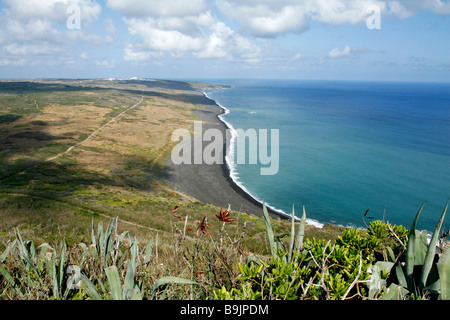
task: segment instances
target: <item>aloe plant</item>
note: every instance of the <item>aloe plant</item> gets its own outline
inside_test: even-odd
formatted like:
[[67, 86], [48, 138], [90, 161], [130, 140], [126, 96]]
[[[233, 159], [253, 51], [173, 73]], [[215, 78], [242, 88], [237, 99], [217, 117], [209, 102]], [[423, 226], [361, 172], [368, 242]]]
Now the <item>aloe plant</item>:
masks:
[[297, 232], [297, 234], [295, 234], [295, 214], [294, 205], [293, 205], [291, 221], [291, 233], [289, 250], [288, 257], [288, 261], [291, 261], [293, 259], [293, 255], [295, 251], [300, 251], [303, 247], [303, 241], [305, 232], [306, 218], [306, 213], [304, 205], [303, 208], [303, 212], [302, 216]]
[[263, 200], [263, 209], [266, 231], [268, 239], [271, 252], [271, 255], [274, 255], [277, 249], [277, 247], [275, 243], [273, 231], [271, 223], [271, 220], [267, 210], [267, 208]]
[[[142, 294], [139, 288], [135, 283], [134, 275], [130, 262], [123, 286], [121, 284], [119, 272], [116, 266], [111, 266], [106, 268], [105, 271], [108, 281], [110, 292], [110, 298], [113, 300], [142, 300]], [[159, 288], [168, 284], [186, 284], [193, 285], [198, 284], [198, 282], [183, 278], [178, 277], [166, 276], [158, 279], [155, 283], [150, 293], [150, 299], [154, 299]], [[91, 298], [95, 300], [103, 300], [102, 296], [98, 292], [97, 288], [93, 284], [85, 275], [82, 275], [83, 287]]]
[[108, 281], [109, 286], [111, 293], [111, 298], [114, 300], [142, 300], [142, 296], [139, 287], [135, 283], [133, 265], [130, 260], [129, 262], [127, 272], [123, 286], [123, 289], [120, 280], [119, 272], [116, 266], [111, 266], [106, 268], [105, 270]]
[[295, 244], [294, 250], [301, 250], [303, 247], [303, 242], [305, 233], [306, 219], [306, 213], [304, 205], [303, 208], [303, 212], [302, 216], [297, 233], [296, 239], [294, 244]]
[[198, 285], [199, 283], [195, 281], [183, 278], [170, 276], [165, 276], [167, 277], [162, 277], [157, 280], [154, 285], [151, 292], [150, 299], [154, 299], [159, 288], [166, 285], [170, 284], [191, 285]]
[[68, 289], [63, 295], [64, 278], [65, 272], [66, 274], [65, 263], [66, 245], [65, 240], [61, 240], [59, 254], [59, 258], [56, 257], [56, 253], [52, 255], [52, 259], [47, 260], [49, 271], [53, 289], [53, 296], [57, 299], [61, 299], [62, 295], [66, 297], [68, 293]]
[[[395, 274], [396, 282], [392, 283], [384, 292], [382, 299], [405, 299], [409, 297], [425, 298], [437, 295], [439, 299], [449, 299], [450, 281], [449, 282], [450, 272], [449, 243], [446, 244], [443, 252], [439, 254], [436, 250], [438, 243], [440, 231], [447, 211], [449, 201], [448, 200], [437, 224], [429, 244], [427, 242], [426, 231], [419, 232], [416, 228], [419, 217], [425, 204], [425, 202], [421, 207], [417, 213], [410, 229], [408, 239], [406, 253], [404, 257], [405, 266], [402, 267], [403, 260], [399, 259], [395, 262], [377, 262], [374, 267], [371, 286], [372, 292], [381, 291], [382, 287], [379, 282], [381, 270]], [[416, 284], [416, 279], [420, 280]], [[438, 258], [436, 263], [436, 254]]]
[[450, 300], [450, 242], [448, 242], [437, 264], [438, 271], [440, 280], [441, 290], [441, 299], [444, 300]]
[[[288, 257], [289, 262], [291, 260], [295, 251], [300, 251], [303, 247], [303, 243], [306, 221], [306, 213], [304, 205], [303, 208], [303, 212], [301, 220], [296, 234], [295, 231], [295, 215], [294, 204], [291, 217], [291, 230]], [[276, 242], [273, 231], [270, 217], [267, 208], [263, 200], [263, 210], [266, 228], [266, 231], [272, 256], [274, 255], [280, 246], [277, 243], [279, 236]]]
[[92, 230], [91, 239], [92, 243], [91, 250], [91, 255], [95, 257], [100, 256], [100, 259], [102, 266], [106, 267], [117, 262], [119, 251], [118, 249], [123, 241], [128, 232], [126, 231], [119, 236], [113, 237], [113, 231], [117, 229], [118, 217], [114, 217], [105, 230], [104, 230], [102, 222], [98, 222], [97, 235], [95, 235], [94, 220], [92, 218]]
[[[137, 267], [142, 263], [138, 260], [139, 252], [138, 242], [136, 237], [132, 241], [129, 236], [130, 248], [130, 256], [128, 260], [124, 261], [125, 255], [116, 264], [108, 265], [116, 260], [120, 251], [119, 248], [128, 232], [123, 233], [119, 236], [113, 237], [112, 233], [117, 223], [117, 216], [109, 224], [105, 232], [100, 221], [98, 225], [97, 237], [95, 237], [94, 225], [92, 223], [92, 240], [95, 253], [99, 253], [107, 280], [107, 285], [100, 282], [97, 284], [101, 288], [108, 289], [108, 295], [101, 295], [96, 287], [85, 274], [81, 274], [82, 287], [91, 298], [95, 300], [102, 300], [108, 297], [113, 300], [143, 300], [143, 295], [139, 284], [136, 280], [136, 273]], [[176, 277], [163, 277], [157, 280], [150, 293], [150, 299], [154, 298], [159, 288], [165, 285], [173, 283], [176, 284], [198, 284], [197, 282], [182, 278]], [[149, 263], [152, 257], [153, 245], [153, 239], [150, 239], [146, 247], [143, 263], [145, 265]], [[120, 277], [119, 267], [126, 264], [126, 275], [122, 284]]]

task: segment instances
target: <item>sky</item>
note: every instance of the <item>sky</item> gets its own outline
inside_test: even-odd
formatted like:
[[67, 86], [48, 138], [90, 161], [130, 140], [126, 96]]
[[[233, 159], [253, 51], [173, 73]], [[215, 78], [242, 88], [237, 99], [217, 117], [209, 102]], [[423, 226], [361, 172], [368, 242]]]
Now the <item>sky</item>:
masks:
[[0, 0], [0, 78], [107, 78], [218, 79], [231, 78], [352, 80], [450, 82], [450, 1], [438, 0], [230, 0]]

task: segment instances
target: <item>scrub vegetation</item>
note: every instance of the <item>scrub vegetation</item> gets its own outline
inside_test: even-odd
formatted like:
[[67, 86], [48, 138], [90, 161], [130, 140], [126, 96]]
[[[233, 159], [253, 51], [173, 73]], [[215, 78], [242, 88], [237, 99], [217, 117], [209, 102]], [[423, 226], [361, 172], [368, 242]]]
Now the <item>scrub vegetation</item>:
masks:
[[328, 225], [320, 229], [305, 224], [306, 209], [302, 221], [270, 218], [265, 209], [257, 216], [231, 208], [221, 208], [200, 202], [171, 188], [166, 180], [168, 173], [165, 165], [171, 149], [170, 133], [177, 128], [189, 128], [193, 121], [192, 111], [210, 103], [197, 89], [212, 88], [206, 84], [173, 81], [105, 80], [47, 80], [29, 81], [0, 81], [0, 277], [0, 299], [293, 299], [448, 299], [449, 263], [448, 245], [442, 227], [445, 210], [430, 243], [426, 231], [417, 231], [417, 218], [410, 229], [380, 220], [372, 221], [365, 230]]

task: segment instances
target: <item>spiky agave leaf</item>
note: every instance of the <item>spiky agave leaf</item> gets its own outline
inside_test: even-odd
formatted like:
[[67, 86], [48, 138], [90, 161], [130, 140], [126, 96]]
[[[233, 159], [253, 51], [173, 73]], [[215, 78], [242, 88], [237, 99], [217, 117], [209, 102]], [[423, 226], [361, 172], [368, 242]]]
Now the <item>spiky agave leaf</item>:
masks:
[[127, 272], [125, 278], [123, 292], [122, 296], [124, 300], [129, 300], [132, 298], [135, 287], [135, 270], [131, 261], [128, 261]]
[[437, 264], [439, 274], [440, 282], [440, 287], [441, 291], [440, 298], [442, 300], [450, 300], [450, 242], [447, 242]]
[[291, 225], [291, 233], [290, 237], [289, 252], [288, 254], [289, 262], [292, 258], [292, 254], [294, 249], [295, 235], [295, 216], [294, 203], [292, 208]]
[[87, 292], [91, 299], [96, 300], [102, 300], [102, 297], [101, 297], [93, 283], [83, 274], [80, 275], [82, 282], [81, 287]]
[[123, 293], [122, 295], [124, 300], [129, 300], [136, 294], [135, 279], [136, 266], [137, 252], [138, 248], [137, 247], [137, 242], [136, 238], [135, 238], [131, 248], [131, 257], [129, 261], [128, 259], [127, 272], [125, 278], [124, 284]]
[[263, 210], [265, 223], [266, 227], [266, 231], [268, 238], [269, 243], [271, 252], [271, 255], [274, 255], [276, 251], [276, 247], [275, 243], [274, 236], [271, 223], [271, 220], [266, 207], [264, 200], [263, 201]]
[[6, 259], [10, 253], [12, 249], [13, 249], [17, 242], [17, 239], [13, 239], [15, 240], [9, 244], [8, 245], [5, 250], [0, 256], [0, 263], [1, 263], [6, 260]]
[[120, 279], [119, 274], [117, 267], [115, 265], [105, 268], [105, 272], [107, 277], [112, 300], [122, 300], [122, 291]]
[[148, 243], [146, 251], [145, 249], [144, 264], [145, 264], [149, 263], [152, 256], [153, 246], [153, 238], [150, 238], [149, 242]]
[[102, 255], [102, 259], [105, 266], [107, 265], [107, 258], [113, 247], [113, 232], [114, 228], [117, 223], [118, 217], [116, 216], [108, 225], [107, 229], [105, 230], [104, 235]]
[[305, 206], [303, 206], [303, 211], [302, 216], [297, 234], [296, 238], [295, 249], [296, 250], [301, 250], [303, 247], [303, 242], [305, 233], [306, 219], [306, 215]]
[[436, 251], [436, 247], [439, 235], [439, 233], [443, 223], [448, 206], [449, 201], [447, 201], [446, 205], [442, 213], [438, 223], [432, 237], [428, 247], [427, 254], [426, 253], [424, 264], [421, 275], [419, 287], [421, 291], [425, 288], [428, 276], [432, 267]]
[[408, 286], [408, 290], [411, 292], [415, 292], [414, 278], [413, 274], [415, 262], [414, 260], [415, 256], [416, 232], [417, 222], [424, 206], [425, 206], [425, 202], [420, 208], [417, 213], [411, 227], [409, 232], [408, 239], [406, 255], [406, 269], [405, 276]]
[[170, 276], [166, 276], [166, 277], [159, 278], [155, 283], [152, 289], [152, 293], [151, 298], [153, 299], [155, 295], [158, 288], [165, 285], [170, 284], [192, 284], [190, 285], [198, 284], [198, 282], [191, 280], [183, 278]]

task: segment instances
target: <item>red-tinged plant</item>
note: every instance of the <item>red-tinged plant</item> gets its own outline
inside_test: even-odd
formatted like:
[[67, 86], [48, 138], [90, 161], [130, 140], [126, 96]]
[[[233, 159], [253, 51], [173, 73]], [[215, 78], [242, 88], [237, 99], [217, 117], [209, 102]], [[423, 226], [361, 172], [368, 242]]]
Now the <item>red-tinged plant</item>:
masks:
[[227, 210], [223, 211], [223, 210], [221, 207], [219, 215], [216, 215], [217, 218], [221, 221], [227, 223], [235, 221], [235, 220], [229, 217], [230, 215], [229, 211]]
[[203, 234], [207, 234], [210, 235], [209, 230], [208, 232], [207, 227], [208, 227], [212, 226], [210, 225], [206, 222], [206, 217], [204, 217], [199, 225], [197, 229], [197, 236], [199, 236], [199, 234], [200, 230]]
[[177, 204], [171, 211], [170, 213], [172, 214], [176, 212], [178, 210], [179, 206]]
[[241, 247], [242, 246], [238, 246], [238, 248], [237, 248], [239, 253], [246, 257], [248, 257], [248, 256]]

